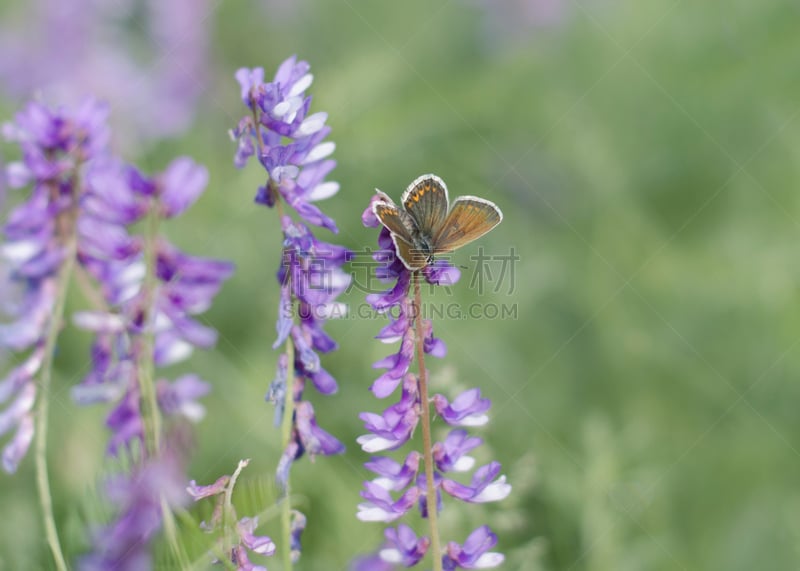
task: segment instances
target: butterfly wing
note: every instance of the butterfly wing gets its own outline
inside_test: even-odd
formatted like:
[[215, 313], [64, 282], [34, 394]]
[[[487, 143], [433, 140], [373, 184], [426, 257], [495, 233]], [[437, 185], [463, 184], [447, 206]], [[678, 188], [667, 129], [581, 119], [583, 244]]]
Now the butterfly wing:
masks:
[[443, 253], [452, 251], [482, 236], [491, 230], [501, 222], [503, 217], [502, 212], [493, 202], [475, 196], [461, 196], [455, 200], [449, 213], [438, 233], [434, 234], [432, 241], [435, 247], [435, 253]]
[[373, 205], [373, 212], [378, 219], [392, 234], [400, 237], [410, 244], [414, 242], [413, 236], [416, 232], [415, 224], [411, 216], [405, 212], [401, 211], [392, 201], [383, 195], [386, 199], [377, 201]]
[[416, 248], [397, 234], [392, 234], [392, 239], [395, 245], [395, 249], [398, 257], [406, 268], [412, 271], [420, 269], [426, 266], [428, 262], [429, 255], [422, 251]]
[[447, 188], [444, 182], [438, 177], [432, 174], [427, 174], [419, 177], [411, 183], [402, 196], [401, 202], [405, 210], [413, 219], [420, 233], [427, 236], [433, 236], [441, 227], [447, 216], [449, 202]]

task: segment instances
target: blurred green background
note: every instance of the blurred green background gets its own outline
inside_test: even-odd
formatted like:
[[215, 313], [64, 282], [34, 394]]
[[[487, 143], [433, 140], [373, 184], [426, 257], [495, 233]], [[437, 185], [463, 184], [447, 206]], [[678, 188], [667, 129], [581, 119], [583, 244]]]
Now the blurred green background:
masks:
[[[190, 476], [205, 484], [233, 470], [240, 457], [252, 458], [234, 498], [241, 516], [265, 510], [273, 500], [272, 475], [280, 452], [271, 407], [262, 400], [275, 369], [274, 336], [280, 237], [275, 213], [251, 202], [263, 175], [254, 162], [241, 172], [232, 167], [233, 146], [226, 133], [244, 112], [232, 73], [240, 66], [263, 66], [268, 76], [292, 53], [312, 63], [314, 110], [329, 112], [341, 193], [320, 205], [342, 228], [335, 238], [322, 229], [318, 235], [358, 250], [375, 245], [376, 231], [361, 227], [360, 216], [376, 186], [396, 197], [416, 175], [434, 171], [448, 183], [451, 195], [476, 194], [497, 202], [506, 214], [502, 225], [479, 242], [489, 254], [519, 253], [513, 282], [479, 292], [469, 285], [477, 243], [453, 256], [468, 269], [450, 294], [437, 292], [442, 302], [514, 306], [516, 319], [437, 319], [434, 330], [450, 346], [447, 359], [430, 361], [435, 389], [450, 393], [477, 385], [494, 403], [479, 460], [499, 459], [515, 490], [506, 501], [485, 507], [446, 503], [442, 538], [459, 541], [484, 521], [497, 532], [508, 570], [735, 570], [800, 568], [800, 416], [800, 290], [798, 181], [800, 10], [795, 2], [707, 1], [416, 0], [401, 2], [303, 0], [299, 2], [215, 2], [195, 14], [208, 24], [209, 44], [197, 107], [189, 130], [160, 140], [119, 141], [128, 158], [154, 173], [179, 154], [189, 154], [211, 170], [210, 188], [195, 207], [168, 228], [169, 237], [192, 253], [234, 260], [238, 270], [203, 319], [221, 332], [218, 347], [165, 374], [194, 370], [214, 384], [206, 418], [198, 425]], [[352, 558], [379, 545], [382, 527], [354, 519], [367, 456], [354, 441], [364, 431], [357, 412], [384, 408], [366, 389], [378, 374], [370, 364], [392, 349], [372, 339], [384, 322], [377, 319], [333, 321], [327, 328], [342, 346], [322, 363], [340, 382], [340, 392], [329, 399], [310, 394], [321, 425], [349, 445], [346, 455], [296, 463], [292, 477], [296, 500], [309, 517], [300, 569], [345, 569]], [[89, 336], [69, 327], [58, 352], [50, 466], [64, 547], [73, 558], [86, 549], [86, 526], [105, 514], [98, 500], [105, 442], [102, 407], [79, 409], [69, 402], [69, 388], [86, 373]], [[0, 477], [0, 569], [47, 569], [50, 561], [40, 529], [30, 456], [16, 475]], [[171, 57], [140, 40], [129, 49], [159, 65]], [[18, 93], [7, 93], [0, 106], [6, 119], [25, 101]], [[4, 24], [20, 21], [21, 2], [2, 8]], [[115, 24], [136, 32], [141, 22], [135, 12]], [[357, 288], [343, 298], [353, 308], [365, 302]], [[182, 523], [194, 556], [202, 541]], [[114, 125], [137, 122], [137, 115], [120, 116], [115, 106]], [[204, 505], [190, 512], [199, 520], [211, 510]]]

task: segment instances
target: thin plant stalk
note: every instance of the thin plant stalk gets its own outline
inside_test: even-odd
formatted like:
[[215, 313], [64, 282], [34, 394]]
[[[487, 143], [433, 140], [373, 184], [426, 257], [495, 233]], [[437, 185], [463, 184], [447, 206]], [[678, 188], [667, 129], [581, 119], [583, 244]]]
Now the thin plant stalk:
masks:
[[236, 518], [233, 514], [232, 501], [232, 496], [235, 485], [241, 472], [249, 463], [249, 459], [240, 460], [225, 489], [222, 516], [223, 540], [223, 551], [229, 559], [232, 546], [230, 532], [230, 528], [233, 524]]
[[[283, 414], [281, 426], [281, 436], [282, 446], [285, 451], [292, 439], [292, 426], [294, 414], [294, 347], [291, 335], [286, 339], [287, 371]], [[284, 571], [290, 571], [293, 567], [291, 548], [291, 517], [290, 482], [288, 476], [280, 503], [281, 507], [282, 549]], [[256, 102], [251, 96], [253, 122], [256, 133], [256, 142], [259, 155], [263, 155], [264, 151]], [[280, 193], [273, 189], [269, 180], [268, 188], [275, 198], [275, 204], [279, 219], [283, 220], [284, 214]], [[291, 279], [290, 272], [285, 279]], [[280, 312], [287, 308], [279, 308]]]
[[419, 271], [415, 271], [413, 275], [414, 287], [414, 310], [416, 355], [418, 363], [422, 434], [423, 442], [423, 452], [426, 482], [426, 499], [427, 513], [430, 529], [431, 549], [434, 571], [442, 571], [441, 549], [438, 526], [437, 499], [434, 477], [434, 462], [432, 452], [431, 422], [427, 380], [427, 372], [424, 359], [424, 334], [422, 320], [422, 314], [421, 293]]
[[[281, 436], [282, 446], [284, 450], [288, 447], [292, 439], [292, 429], [294, 413], [294, 344], [290, 334], [286, 340], [287, 370], [283, 409], [283, 414], [281, 426]], [[290, 571], [293, 567], [291, 543], [291, 514], [292, 508], [290, 498], [290, 481], [287, 476], [280, 503], [281, 508], [282, 550], [283, 565], [285, 570]], [[284, 218], [283, 207], [280, 201], [279, 195], [276, 191], [276, 206], [279, 217]], [[292, 306], [288, 308], [279, 307], [279, 311], [293, 311], [294, 306], [292, 298]], [[292, 280], [290, 271], [285, 279]]]
[[141, 399], [142, 414], [144, 423], [145, 443], [147, 454], [153, 457], [157, 456], [160, 450], [161, 442], [161, 421], [155, 386], [154, 373], [154, 333], [151, 326], [154, 317], [152, 313], [157, 284], [156, 269], [156, 243], [158, 228], [158, 214], [156, 208], [152, 208], [146, 223], [144, 255], [144, 260], [146, 269], [143, 285], [143, 314], [142, 319], [144, 330], [142, 337], [137, 366]]
[[[293, 367], [294, 359], [294, 346], [290, 335], [286, 343], [286, 353], [289, 364], [287, 368], [285, 396], [284, 401], [284, 413], [281, 430], [283, 447], [287, 447], [292, 437], [292, 425], [294, 410], [294, 371]], [[284, 570], [292, 570], [291, 525], [290, 481], [287, 477], [285, 488], [280, 502], [281, 508], [281, 524], [283, 537], [282, 550]]]
[[[162, 421], [157, 398], [154, 357], [155, 334], [153, 328], [155, 300], [157, 284], [156, 267], [156, 259], [159, 218], [157, 208], [152, 207], [146, 222], [144, 253], [145, 273], [143, 284], [143, 313], [142, 320], [144, 331], [142, 336], [137, 366], [139, 382], [142, 414], [144, 424], [145, 446], [146, 454], [154, 459], [161, 453]], [[163, 495], [160, 501], [165, 534], [167, 542], [181, 569], [185, 570], [191, 568], [188, 558], [178, 538], [177, 527], [174, 515]]]
[[36, 437], [35, 462], [38, 493], [43, 519], [45, 534], [52, 553], [57, 571], [64, 571], [68, 569], [61, 547], [55, 522], [47, 465], [47, 441], [49, 398], [56, 341], [60, 329], [72, 272], [75, 264], [76, 239], [74, 234], [67, 238], [65, 253], [65, 260], [58, 274], [58, 285], [54, 309], [46, 339], [44, 360], [40, 382], [37, 404], [35, 433]]
[[[52, 315], [46, 337], [44, 352], [44, 359], [37, 403], [35, 435], [36, 439], [35, 457], [36, 479], [46, 538], [49, 544], [57, 571], [66, 571], [68, 567], [60, 544], [54, 516], [47, 464], [47, 440], [50, 391], [56, 343], [64, 314], [69, 286], [75, 266], [77, 247], [76, 222], [76, 206], [60, 214], [57, 221], [57, 230], [64, 241], [64, 261], [59, 270], [57, 277], [57, 291]], [[71, 181], [73, 190], [80, 187], [79, 176], [74, 174]], [[53, 185], [50, 192], [54, 201], [56, 197], [57, 190]]]

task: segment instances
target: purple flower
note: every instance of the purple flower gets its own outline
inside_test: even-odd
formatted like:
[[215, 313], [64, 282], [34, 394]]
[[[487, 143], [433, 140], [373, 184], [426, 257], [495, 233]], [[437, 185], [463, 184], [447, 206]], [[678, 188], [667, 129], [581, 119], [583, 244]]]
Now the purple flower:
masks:
[[417, 485], [410, 488], [395, 501], [387, 489], [372, 482], [364, 482], [365, 489], [361, 491], [361, 496], [367, 501], [358, 505], [358, 519], [362, 521], [372, 521], [391, 522], [401, 517], [413, 507], [422, 494], [422, 490]]
[[[143, 333], [153, 333], [155, 341], [153, 357], [155, 365], [161, 367], [183, 361], [191, 355], [195, 347], [208, 348], [216, 342], [216, 332], [192, 317], [207, 310], [222, 284], [232, 274], [233, 268], [229, 262], [191, 256], [182, 252], [164, 239], [158, 238], [153, 243], [155, 291], [145, 291], [146, 267], [143, 238], [130, 233], [129, 227], [152, 213], [161, 218], [169, 218], [180, 214], [197, 199], [207, 180], [206, 170], [186, 157], [172, 161], [163, 174], [150, 178], [117, 160], [109, 158], [93, 164], [87, 175], [87, 189], [81, 202], [85, 209], [78, 221], [78, 253], [80, 262], [99, 283], [107, 310], [76, 313], [75, 324], [96, 334], [92, 355], [92, 369], [72, 394], [78, 402], [119, 402], [106, 421], [113, 434], [109, 450], [112, 454], [144, 437], [141, 418], [138, 362], [141, 358]], [[195, 400], [208, 392], [208, 386], [195, 375], [185, 375], [172, 383], [159, 379], [157, 389], [159, 406], [166, 415], [179, 414], [193, 421], [201, 419], [205, 409]]]
[[504, 561], [504, 556], [499, 553], [487, 551], [497, 544], [497, 536], [491, 532], [488, 526], [481, 526], [472, 532], [462, 546], [454, 542], [449, 542], [445, 554], [442, 559], [444, 571], [452, 571], [459, 568], [470, 569], [481, 569], [497, 567]]
[[323, 430], [317, 425], [312, 404], [306, 401], [301, 401], [296, 404], [296, 423], [298, 438], [303, 447], [312, 457], [316, 455], [326, 455], [339, 454], [344, 451], [344, 446], [335, 438]]
[[197, 484], [195, 480], [191, 480], [187, 489], [187, 491], [194, 501], [224, 493], [225, 489], [230, 481], [231, 477], [227, 475], [223, 475], [212, 484], [203, 486]]
[[476, 388], [465, 391], [450, 403], [443, 395], [435, 395], [433, 400], [436, 410], [443, 419], [449, 424], [455, 426], [480, 426], [486, 424], [489, 420], [485, 412], [491, 407], [491, 400], [480, 398], [480, 389]]
[[444, 441], [435, 443], [433, 447], [433, 457], [438, 469], [443, 472], [462, 472], [470, 470], [474, 465], [475, 459], [466, 454], [483, 443], [482, 439], [475, 437], [470, 437], [465, 430], [457, 429], [450, 432]]
[[512, 487], [507, 483], [504, 475], [497, 477], [502, 467], [498, 462], [492, 462], [478, 469], [477, 469], [472, 479], [471, 485], [466, 486], [452, 480], [444, 479], [441, 486], [444, 491], [456, 498], [469, 503], [483, 503], [501, 500], [508, 496]]
[[375, 457], [364, 465], [365, 467], [379, 476], [372, 482], [391, 491], [398, 491], [407, 487], [410, 483], [416, 479], [422, 457], [420, 453], [416, 451], [412, 451], [408, 455], [405, 461], [402, 465], [391, 459], [386, 457]]
[[163, 510], [162, 500], [172, 509], [181, 507], [189, 501], [184, 488], [184, 478], [182, 464], [172, 450], [167, 446], [159, 457], [152, 457], [135, 467], [131, 473], [117, 476], [109, 482], [107, 494], [119, 510], [116, 520], [95, 532], [93, 539], [93, 552], [79, 561], [79, 568], [85, 571], [101, 571], [112, 569], [136, 571], [151, 568], [150, 543], [161, 527]]
[[405, 377], [403, 395], [400, 401], [386, 409], [382, 414], [362, 413], [358, 416], [365, 422], [365, 428], [371, 432], [356, 439], [364, 451], [371, 453], [399, 448], [409, 440], [419, 420], [418, 395], [416, 377], [410, 374]]
[[396, 528], [387, 528], [384, 533], [387, 541], [387, 546], [380, 550], [380, 557], [385, 561], [392, 563], [397, 563], [406, 567], [410, 567], [415, 565], [424, 557], [431, 541], [425, 536], [418, 538], [412, 529], [408, 526], [402, 523]]
[[105, 151], [109, 136], [105, 122], [108, 112], [107, 107], [89, 98], [76, 108], [50, 108], [38, 102], [31, 102], [2, 130], [4, 138], [19, 145], [23, 160], [8, 164], [6, 171], [9, 186], [16, 188], [31, 185], [29, 196], [11, 211], [2, 229], [5, 239], [0, 251], [4, 296], [3, 311], [11, 320], [0, 325], [0, 347], [17, 352], [29, 352], [22, 364], [11, 370], [0, 384], [0, 436], [14, 429], [14, 435], [3, 449], [3, 469], [14, 473], [33, 439], [33, 409], [37, 398], [36, 380], [45, 359], [45, 347], [54, 341], [47, 336], [55, 333], [54, 320], [59, 323], [61, 316], [53, 315], [61, 278], [60, 270], [73, 252], [75, 218], [79, 216], [82, 187], [78, 182], [86, 164]]
[[[291, 415], [291, 425], [276, 472], [276, 481], [283, 494], [288, 492], [291, 464], [308, 452], [309, 456], [338, 454], [344, 451], [342, 443], [319, 426], [311, 403], [304, 399], [304, 391], [309, 381], [320, 394], [329, 395], [338, 391], [337, 381], [322, 365], [320, 354], [335, 350], [338, 344], [323, 330], [326, 320], [346, 315], [347, 307], [336, 299], [350, 286], [351, 277], [341, 268], [351, 255], [346, 248], [324, 242], [316, 237], [309, 225], [325, 227], [333, 232], [337, 231], [336, 223], [315, 204], [338, 193], [339, 184], [327, 178], [337, 163], [329, 158], [336, 145], [326, 139], [330, 132], [326, 112], [310, 113], [311, 97], [305, 93], [313, 81], [309, 64], [293, 56], [281, 64], [272, 81], [266, 82], [263, 68], [239, 69], [235, 75], [247, 113], [230, 133], [237, 144], [233, 164], [242, 169], [254, 154], [266, 174], [266, 182], [256, 190], [255, 202], [278, 210], [282, 235], [282, 261], [276, 276], [280, 287], [274, 349], [286, 348], [278, 360], [276, 373], [265, 398], [275, 405], [275, 426], [281, 425], [285, 414]], [[299, 529], [296, 539], [293, 531], [291, 538], [293, 557], [300, 557]], [[302, 221], [293, 220], [288, 210], [292, 210]]]
[[311, 98], [305, 94], [313, 79], [307, 62], [299, 61], [293, 55], [280, 66], [272, 82], [265, 84], [263, 68], [237, 70], [236, 76], [241, 88], [242, 99], [252, 113], [244, 117], [231, 135], [240, 143], [234, 162], [240, 169], [254, 153], [268, 174], [267, 185], [260, 190], [256, 202], [272, 207], [277, 195], [297, 212], [299, 216], [311, 224], [325, 227], [336, 233], [336, 224], [313, 203], [337, 194], [339, 184], [324, 179], [337, 163], [328, 159], [335, 149], [334, 143], [325, 140], [331, 129], [325, 125], [327, 113], [308, 114]]
[[[430, 405], [422, 379], [410, 371], [418, 352], [442, 358], [448, 353], [445, 343], [434, 336], [432, 321], [423, 318], [416, 304], [409, 297], [412, 274], [398, 258], [395, 241], [387, 228], [382, 227], [378, 237], [379, 250], [373, 254], [378, 279], [393, 283], [383, 292], [369, 294], [366, 299], [377, 312], [389, 314], [389, 322], [375, 337], [385, 343], [400, 342], [397, 352], [376, 362], [373, 366], [385, 370], [369, 388], [377, 398], [390, 397], [401, 383], [403, 387], [400, 399], [379, 414], [367, 412], [359, 414], [369, 432], [356, 440], [366, 452], [372, 453], [400, 448], [408, 442], [422, 418], [423, 441], [429, 442], [430, 428], [427, 415]], [[422, 518], [433, 520], [432, 510], [442, 510], [442, 490], [455, 498], [468, 503], [480, 503], [504, 499], [511, 490], [498, 462], [492, 462], [476, 470], [468, 486], [443, 475], [452, 472], [466, 472], [473, 468], [476, 460], [468, 454], [483, 442], [479, 437], [471, 437], [464, 429], [455, 429], [441, 442], [432, 443], [430, 452], [433, 462], [421, 468], [420, 463], [429, 451], [411, 451], [402, 464], [385, 456], [373, 456], [364, 466], [378, 477], [365, 483], [361, 495], [365, 501], [358, 505], [357, 518], [363, 521], [392, 522], [404, 516], [416, 503]], [[442, 557], [446, 569], [494, 567], [504, 560], [501, 554], [486, 551], [496, 543], [496, 537], [484, 527], [472, 534], [463, 547], [450, 542], [446, 553], [432, 553], [433, 558]], [[464, 392], [451, 402], [443, 395], [437, 394], [431, 400], [436, 412], [448, 424], [458, 426], [479, 426], [488, 422], [489, 399], [481, 398], [480, 390], [476, 388]], [[379, 553], [382, 561], [407, 567], [415, 566], [424, 556], [431, 542], [425, 537], [418, 538], [408, 525], [401, 524], [385, 531], [387, 543]], [[421, 276], [432, 285], [450, 285], [459, 280], [460, 272], [442, 259], [420, 270], [414, 281]], [[364, 226], [381, 227], [373, 206], [378, 201], [391, 202], [384, 193], [378, 190], [362, 216]]]

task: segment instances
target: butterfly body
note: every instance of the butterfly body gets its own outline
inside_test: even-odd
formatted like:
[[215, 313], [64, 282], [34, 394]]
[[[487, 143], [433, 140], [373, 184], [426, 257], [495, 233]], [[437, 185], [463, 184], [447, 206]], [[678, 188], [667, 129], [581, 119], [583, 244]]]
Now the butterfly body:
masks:
[[446, 185], [439, 177], [429, 174], [421, 176], [411, 183], [401, 197], [402, 209], [396, 205], [388, 195], [378, 190], [379, 199], [373, 203], [373, 212], [378, 219], [391, 233], [398, 257], [409, 270], [418, 270], [434, 262], [435, 255], [450, 252], [484, 235], [502, 221], [502, 212], [492, 201], [473, 196], [460, 196], [450, 204]]

